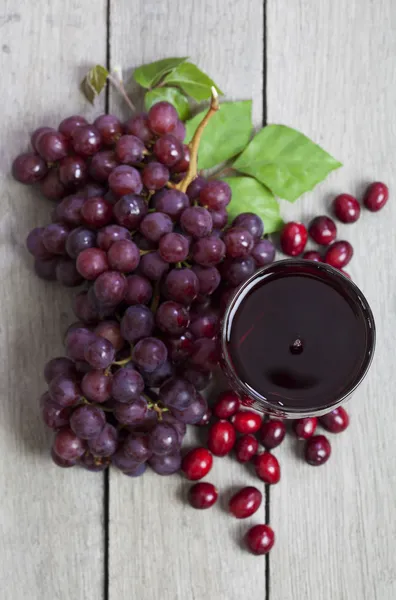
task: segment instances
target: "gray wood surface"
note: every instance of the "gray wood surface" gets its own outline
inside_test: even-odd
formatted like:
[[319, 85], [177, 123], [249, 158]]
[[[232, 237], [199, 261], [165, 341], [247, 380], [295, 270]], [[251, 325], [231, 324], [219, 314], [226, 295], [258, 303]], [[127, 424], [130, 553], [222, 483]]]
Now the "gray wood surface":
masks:
[[[354, 243], [355, 257], [348, 270], [367, 296], [377, 317], [378, 349], [371, 372], [350, 404], [352, 424], [348, 433], [330, 438], [334, 441], [331, 461], [317, 470], [297, 459], [300, 448], [289, 439], [276, 453], [282, 462], [282, 482], [270, 490], [270, 520], [278, 538], [269, 560], [270, 581], [265, 580], [265, 559], [251, 556], [238, 543], [248, 524], [231, 520], [224, 508], [233, 487], [251, 483], [259, 487], [257, 480], [232, 459], [217, 459], [209, 477], [224, 493], [223, 501], [209, 511], [198, 514], [183, 500], [189, 484], [177, 476], [162, 478], [152, 474], [136, 480], [110, 472], [108, 600], [235, 600], [244, 597], [254, 600], [393, 600], [396, 596], [396, 454], [393, 349], [396, 326], [396, 283], [391, 262], [396, 253], [394, 230], [396, 207], [393, 197], [382, 213], [364, 213], [358, 224], [340, 227], [340, 233]], [[1, 0], [0, 5], [0, 50], [2, 114], [2, 140], [0, 146], [0, 257], [2, 292], [0, 327], [1, 376], [0, 441], [0, 474], [3, 485], [0, 501], [0, 600], [75, 600], [106, 599], [105, 579], [103, 476], [76, 469], [58, 470], [48, 459], [50, 436], [40, 421], [37, 399], [43, 388], [41, 369], [47, 359], [62, 351], [61, 335], [72, 319], [69, 292], [36, 279], [23, 244], [26, 234], [33, 226], [47, 222], [51, 203], [11, 180], [8, 172], [12, 158], [27, 147], [28, 133], [41, 124], [56, 125], [62, 117], [75, 113], [96, 115], [103, 109], [103, 100], [92, 110], [78, 91], [78, 82], [88, 65], [106, 61], [107, 12], [105, 0], [31, 3], [26, 0]], [[304, 219], [328, 210], [332, 197], [343, 190], [360, 195], [366, 183], [379, 178], [396, 189], [393, 162], [396, 151], [395, 101], [396, 7], [392, 0], [359, 0], [324, 2], [297, 0], [266, 2], [267, 57], [264, 63], [263, 0], [183, 0], [110, 0], [110, 66], [133, 67], [162, 57], [187, 54], [214, 78], [230, 99], [253, 98], [255, 124], [261, 124], [263, 72], [267, 63], [267, 121], [285, 123], [305, 132], [345, 164], [325, 182], [293, 206], [282, 202], [283, 216]], [[110, 110], [127, 112], [112, 93]], [[264, 507], [249, 522], [263, 522]]]

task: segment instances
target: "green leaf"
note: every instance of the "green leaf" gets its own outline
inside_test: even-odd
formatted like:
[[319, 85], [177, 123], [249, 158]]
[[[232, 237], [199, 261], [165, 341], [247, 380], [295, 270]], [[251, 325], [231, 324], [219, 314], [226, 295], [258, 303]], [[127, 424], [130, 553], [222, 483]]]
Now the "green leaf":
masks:
[[159, 60], [142, 66], [136, 69], [133, 74], [133, 77], [138, 84], [145, 88], [150, 88], [155, 86], [162, 78], [165, 75], [186, 61], [188, 57], [184, 57], [182, 58], [171, 58]]
[[105, 86], [106, 84], [109, 73], [106, 68], [100, 65], [97, 65], [91, 69], [81, 83], [81, 89], [84, 94], [90, 103], [91, 102], [93, 105], [95, 97], [99, 95]]
[[[198, 168], [203, 169], [210, 168], [233, 157], [239, 153], [244, 149], [250, 138], [252, 129], [252, 124], [251, 115], [252, 105], [252, 101], [240, 101], [221, 104], [219, 111], [214, 114], [204, 131], [200, 143], [198, 157]], [[186, 123], [186, 143], [188, 143], [192, 138], [196, 129], [206, 113], [205, 110]]]
[[233, 168], [254, 177], [265, 184], [273, 193], [293, 203], [302, 193], [313, 189], [317, 183], [325, 179], [328, 174], [342, 165], [319, 146], [301, 133], [291, 128], [281, 125], [269, 125], [261, 130], [254, 138], [242, 154], [235, 162]]
[[163, 82], [165, 85], [176, 85], [180, 87], [189, 95], [197, 101], [202, 101], [211, 97], [211, 87], [214, 86], [219, 94], [223, 94], [213, 81], [195, 65], [188, 62], [184, 62], [167, 75]]
[[226, 208], [232, 221], [236, 216], [242, 212], [251, 212], [255, 213], [261, 217], [264, 223], [264, 232], [267, 234], [279, 231], [283, 225], [283, 221], [280, 215], [280, 211], [279, 204], [273, 194], [263, 185], [255, 179], [248, 177], [231, 177], [227, 178], [221, 178], [229, 184], [232, 190], [232, 198], [230, 203]]
[[174, 105], [178, 113], [180, 119], [184, 121], [189, 117], [190, 111], [188, 100], [182, 92], [176, 88], [161, 87], [148, 91], [145, 95], [144, 104], [145, 102], [145, 109], [148, 110], [154, 104], [160, 101], [167, 101]]

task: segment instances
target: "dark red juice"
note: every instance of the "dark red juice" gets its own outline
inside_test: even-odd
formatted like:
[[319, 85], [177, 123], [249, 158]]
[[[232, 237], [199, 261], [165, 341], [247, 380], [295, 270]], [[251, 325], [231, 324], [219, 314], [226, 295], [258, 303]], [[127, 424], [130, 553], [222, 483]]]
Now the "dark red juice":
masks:
[[304, 414], [316, 414], [340, 403], [358, 384], [368, 369], [374, 347], [374, 323], [371, 311], [364, 297], [356, 286], [345, 277], [327, 265], [296, 260], [279, 262], [259, 272], [244, 284], [232, 301], [226, 313], [223, 328], [223, 352], [226, 371], [244, 394], [256, 400], [256, 407], [263, 410], [272, 409], [288, 416]]

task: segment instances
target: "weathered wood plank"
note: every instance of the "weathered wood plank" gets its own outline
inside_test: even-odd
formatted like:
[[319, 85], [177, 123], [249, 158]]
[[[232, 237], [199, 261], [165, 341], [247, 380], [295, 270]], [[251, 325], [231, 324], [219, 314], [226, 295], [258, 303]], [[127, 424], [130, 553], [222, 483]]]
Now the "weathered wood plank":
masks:
[[[276, 452], [283, 463], [282, 483], [271, 491], [271, 522], [277, 534], [277, 544], [270, 557], [271, 598], [296, 598], [330, 600], [390, 600], [396, 597], [396, 568], [394, 560], [396, 475], [395, 468], [396, 441], [393, 431], [396, 414], [393, 390], [396, 282], [391, 261], [396, 249], [393, 223], [396, 218], [396, 205], [393, 197], [382, 213], [372, 214], [364, 211], [357, 225], [339, 225], [339, 235], [350, 240], [355, 247], [355, 257], [347, 270], [368, 297], [375, 314], [378, 332], [377, 352], [370, 374], [350, 403], [352, 422], [350, 430], [341, 436], [332, 436], [333, 454], [327, 465], [315, 470], [296, 458], [294, 443], [287, 443]], [[322, 145], [344, 163], [344, 168], [331, 176], [329, 180], [292, 207], [283, 202], [284, 213], [299, 219], [326, 212], [333, 196], [344, 191], [360, 195], [369, 181], [384, 180], [393, 191], [396, 185], [393, 163], [396, 147], [394, 104], [396, 85], [395, 65], [396, 41], [394, 34], [396, 23], [396, 6], [391, 0], [382, 0], [374, 4], [368, 0], [329, 3], [304, 0], [289, 2], [268, 2], [268, 122], [282, 122], [298, 128]]]
[[[151, 472], [138, 480], [132, 480], [112, 471], [110, 491], [110, 600], [132, 597], [142, 600], [203, 600], [207, 598], [219, 600], [235, 600], [243, 595], [255, 600], [262, 600], [265, 594], [264, 559], [250, 556], [239, 548], [238, 540], [249, 524], [233, 522], [224, 509], [224, 502], [202, 513], [192, 510], [181, 497], [190, 484], [176, 476], [163, 479]], [[214, 78], [230, 99], [254, 98], [255, 122], [260, 122], [262, 113], [263, 31], [263, 9], [261, 0], [243, 3], [206, 0], [198, 3], [167, 0], [130, 2], [123, 0], [111, 4], [111, 64], [133, 67], [164, 57], [188, 55]], [[207, 479], [218, 485], [221, 495], [229, 496], [229, 489], [257, 480], [232, 460], [218, 460]], [[260, 522], [264, 519], [264, 507], [249, 521]], [[113, 111], [119, 105], [113, 97]]]
[[103, 476], [76, 469], [62, 470], [52, 464], [49, 454], [51, 436], [42, 423], [39, 414], [38, 398], [43, 390], [42, 368], [46, 360], [62, 352], [62, 333], [72, 320], [70, 294], [55, 284], [46, 284], [34, 276], [32, 262], [24, 246], [25, 238], [31, 227], [47, 223], [52, 205], [32, 190], [13, 181], [9, 174], [12, 158], [27, 148], [29, 134], [35, 127], [46, 124], [56, 127], [62, 117], [75, 113], [90, 114], [90, 109], [78, 89], [81, 63], [106, 60], [106, 17], [104, 0], [93, 4], [87, 0], [65, 3], [58, 0], [38, 6], [23, 0], [3, 0], [0, 11], [0, 47], [2, 114], [2, 140], [0, 148], [1, 180], [1, 236], [0, 255], [2, 290], [0, 335], [1, 339], [1, 402], [0, 471], [2, 486], [0, 505], [1, 534], [0, 539], [0, 595], [5, 600], [20, 600], [24, 598], [97, 600], [103, 594]]

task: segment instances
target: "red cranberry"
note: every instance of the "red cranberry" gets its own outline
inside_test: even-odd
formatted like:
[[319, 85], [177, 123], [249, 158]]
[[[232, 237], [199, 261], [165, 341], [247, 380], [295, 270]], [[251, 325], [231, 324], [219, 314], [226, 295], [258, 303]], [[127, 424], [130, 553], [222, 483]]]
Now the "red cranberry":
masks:
[[235, 414], [238, 410], [240, 406], [240, 401], [239, 397], [235, 393], [229, 390], [220, 394], [216, 403], [213, 408], [213, 412], [215, 416], [221, 419], [226, 419], [230, 417]]
[[363, 201], [366, 208], [372, 212], [376, 212], [383, 208], [387, 201], [389, 196], [389, 192], [388, 188], [384, 183], [378, 182], [373, 182], [367, 189], [364, 196]]
[[190, 489], [188, 493], [188, 498], [189, 502], [194, 508], [199, 509], [206, 509], [211, 507], [216, 501], [218, 497], [218, 491], [216, 487], [212, 484], [207, 482], [201, 482], [193, 485]]
[[309, 233], [312, 239], [317, 243], [321, 245], [328, 245], [335, 240], [337, 232], [336, 226], [333, 220], [326, 216], [318, 216], [311, 221], [309, 225]]
[[313, 261], [318, 262], [322, 262], [322, 258], [319, 252], [315, 251], [307, 251], [303, 254], [302, 258], [304, 259]]
[[206, 476], [213, 464], [213, 458], [211, 453], [205, 448], [199, 447], [193, 449], [186, 454], [182, 460], [181, 469], [188, 480], [198, 480]]
[[244, 463], [250, 461], [256, 453], [258, 449], [258, 442], [256, 438], [251, 434], [245, 434], [240, 437], [236, 442], [235, 447], [235, 451], [236, 457], [239, 462]]
[[272, 528], [267, 525], [255, 525], [248, 531], [245, 537], [245, 541], [250, 551], [254, 554], [258, 555], [262, 555], [268, 553], [272, 548], [274, 544], [275, 540], [275, 536]]
[[333, 204], [333, 208], [335, 216], [343, 223], [352, 223], [357, 221], [360, 215], [361, 210], [360, 205], [355, 197], [348, 194], [340, 194], [334, 199]]
[[331, 446], [329, 440], [323, 435], [317, 435], [308, 439], [306, 443], [305, 450], [305, 459], [310, 465], [314, 466], [318, 466], [324, 464], [329, 459], [331, 452]]
[[338, 407], [329, 413], [319, 418], [320, 424], [328, 431], [332, 433], [339, 433], [344, 431], [349, 425], [349, 415], [343, 407]]
[[265, 448], [270, 449], [274, 448], [281, 444], [285, 437], [286, 433], [286, 428], [284, 422], [280, 420], [270, 420], [263, 423], [260, 430], [258, 434], [259, 439], [261, 443]]
[[262, 501], [262, 493], [256, 488], [252, 486], [244, 487], [240, 491], [233, 495], [229, 502], [229, 510], [236, 518], [241, 519], [246, 518], [254, 514], [258, 509]]
[[201, 419], [197, 424], [196, 422], [196, 426], [205, 426], [209, 424], [212, 416], [212, 412], [210, 408], [208, 408], [204, 414]]
[[296, 419], [293, 423], [293, 429], [296, 435], [300, 439], [307, 439], [314, 435], [317, 427], [317, 417], [308, 417], [306, 418]]
[[262, 417], [258, 413], [248, 410], [238, 412], [230, 419], [235, 428], [238, 433], [246, 434], [250, 433], [254, 433], [258, 431], [262, 423]]
[[235, 430], [232, 424], [227, 421], [222, 420], [215, 423], [210, 427], [208, 437], [208, 449], [216, 456], [224, 456], [230, 452], [235, 444], [236, 436]]
[[279, 482], [280, 478], [280, 467], [279, 463], [277, 459], [274, 455], [269, 452], [264, 452], [257, 455], [254, 460], [254, 464], [257, 476], [267, 484], [275, 484]]
[[282, 250], [284, 253], [290, 256], [296, 256], [302, 253], [306, 244], [308, 235], [305, 227], [303, 224], [296, 222], [290, 222], [285, 224], [280, 235], [280, 242]]
[[336, 268], [341, 269], [349, 263], [353, 255], [353, 249], [351, 244], [347, 241], [337, 241], [332, 244], [328, 249], [325, 256], [325, 262], [330, 265]]

